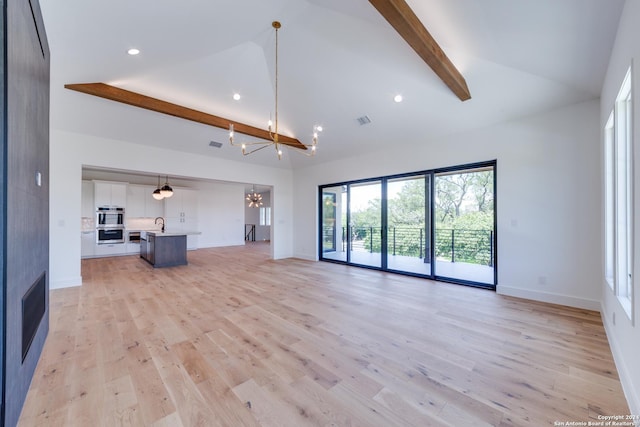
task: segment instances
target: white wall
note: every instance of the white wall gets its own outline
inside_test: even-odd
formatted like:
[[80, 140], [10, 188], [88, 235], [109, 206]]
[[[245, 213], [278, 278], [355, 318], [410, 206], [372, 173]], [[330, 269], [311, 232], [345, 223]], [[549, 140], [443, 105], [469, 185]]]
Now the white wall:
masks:
[[[640, 0], [627, 0], [622, 15], [615, 44], [613, 49], [601, 95], [600, 124], [601, 135], [627, 70], [633, 61], [632, 88], [633, 107], [634, 176], [634, 210], [636, 219], [640, 210], [640, 113], [640, 41]], [[640, 351], [640, 321], [638, 317], [640, 304], [640, 286], [637, 279], [634, 280], [633, 311], [634, 323], [629, 318], [601, 274], [600, 277], [602, 305], [602, 315], [616, 363], [632, 414], [640, 414], [640, 365], [638, 358]], [[633, 270], [640, 273], [640, 227], [634, 220], [634, 257]], [[600, 260], [604, 260], [604, 247], [600, 254]], [[604, 236], [604, 225], [600, 230]], [[600, 186], [604, 189], [604, 180]], [[613, 324], [613, 315], [617, 320]]]
[[598, 135], [598, 101], [592, 101], [571, 106], [539, 115], [433, 141], [416, 141], [406, 150], [390, 141], [388, 150], [299, 170], [295, 172], [294, 249], [296, 256], [311, 259], [318, 259], [317, 230], [317, 185], [335, 183], [353, 179], [373, 177], [497, 159], [498, 271], [498, 293], [599, 310], [601, 266], [600, 261], [600, 159]]
[[192, 188], [198, 188], [198, 228], [202, 234], [198, 236], [198, 248], [244, 245], [243, 235], [244, 223], [243, 218], [244, 214], [243, 205], [241, 201], [243, 196], [243, 186], [230, 184], [195, 182]]
[[[273, 224], [272, 255], [275, 259], [290, 257], [293, 253], [292, 244], [292, 171], [258, 166], [141, 145], [52, 129], [50, 136], [50, 189], [50, 285], [52, 289], [81, 284], [80, 251], [81, 176], [83, 165], [115, 169], [145, 172], [153, 174], [161, 172], [169, 175], [235, 182], [258, 182], [272, 187]], [[216, 212], [221, 215], [227, 215], [231, 221], [242, 220], [242, 205], [238, 205], [238, 213]], [[222, 190], [227, 201], [236, 196], [232, 192], [238, 191], [238, 198], [242, 198], [242, 190]], [[200, 246], [206, 246], [211, 236], [201, 236]], [[205, 207], [214, 208], [215, 200], [203, 200]], [[228, 235], [228, 241], [233, 243], [235, 236]], [[220, 229], [213, 233], [227, 232]]]

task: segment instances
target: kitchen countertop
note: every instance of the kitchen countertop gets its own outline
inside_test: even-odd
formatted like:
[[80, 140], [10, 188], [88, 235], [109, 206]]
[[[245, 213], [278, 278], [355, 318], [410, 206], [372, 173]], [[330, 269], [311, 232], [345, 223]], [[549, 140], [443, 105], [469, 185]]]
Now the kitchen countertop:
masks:
[[178, 232], [164, 231], [166, 232], [158, 231], [141, 231], [141, 238], [145, 238], [147, 234], [152, 235], [156, 237], [161, 237], [180, 236], [193, 235], [197, 235], [201, 234], [201, 232], [191, 231], [182, 232]]

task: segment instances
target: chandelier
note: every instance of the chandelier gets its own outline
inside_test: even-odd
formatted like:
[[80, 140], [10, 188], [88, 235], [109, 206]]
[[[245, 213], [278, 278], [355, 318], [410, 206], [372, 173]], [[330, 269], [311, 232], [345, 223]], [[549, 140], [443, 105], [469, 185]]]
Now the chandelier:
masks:
[[[234, 128], [233, 124], [229, 124], [229, 141], [232, 146], [240, 146], [243, 155], [246, 156], [265, 148], [271, 146], [275, 148], [279, 161], [282, 157], [282, 150], [281, 146], [286, 144], [279, 142], [278, 108], [278, 31], [282, 24], [278, 21], [273, 21], [272, 26], [275, 30], [275, 123], [270, 119], [268, 122], [268, 129], [270, 140], [264, 141], [234, 143]], [[295, 150], [308, 156], [315, 156], [318, 137], [318, 132], [322, 131], [322, 127], [317, 125], [313, 127], [313, 138], [311, 144], [300, 144], [303, 146], [311, 149], [310, 153], [301, 150]], [[257, 146], [248, 150], [247, 146]]]
[[257, 208], [263, 205], [262, 199], [262, 195], [258, 193], [255, 192], [255, 188], [253, 187], [252, 186], [252, 190], [248, 195], [247, 193], [246, 199], [249, 203], [248, 206], [251, 207], [255, 207]]

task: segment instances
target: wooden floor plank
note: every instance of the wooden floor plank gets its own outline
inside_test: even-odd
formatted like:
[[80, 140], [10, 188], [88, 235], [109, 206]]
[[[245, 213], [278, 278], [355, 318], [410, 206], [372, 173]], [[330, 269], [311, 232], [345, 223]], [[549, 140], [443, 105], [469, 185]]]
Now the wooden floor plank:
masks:
[[83, 287], [51, 291], [50, 298], [50, 330], [18, 426], [236, 426], [347, 426], [470, 425], [529, 426], [552, 425], [554, 421], [588, 422], [600, 415], [617, 415], [629, 412], [599, 313], [502, 296], [493, 292], [329, 263], [269, 259], [269, 244], [206, 249], [188, 252], [189, 265], [156, 270], [136, 256], [82, 260]]

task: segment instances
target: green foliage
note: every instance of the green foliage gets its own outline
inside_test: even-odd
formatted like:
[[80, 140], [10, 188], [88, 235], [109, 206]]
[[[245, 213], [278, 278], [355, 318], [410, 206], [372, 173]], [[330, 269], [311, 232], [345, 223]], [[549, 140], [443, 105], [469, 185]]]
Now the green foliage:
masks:
[[436, 196], [436, 222], [445, 227], [453, 227], [454, 222], [460, 217], [471, 212], [485, 212], [493, 214], [493, 171], [482, 171], [478, 172], [458, 173], [449, 175], [437, 176], [435, 180]]
[[397, 196], [388, 200], [388, 222], [390, 227], [394, 226], [399, 227], [413, 227], [424, 228], [425, 220], [425, 179], [407, 180], [397, 195]]
[[435, 252], [438, 259], [490, 265], [493, 257], [491, 243], [494, 220], [493, 203], [494, 199], [493, 180], [493, 171], [482, 171], [478, 172], [460, 173], [436, 177], [436, 233]]
[[451, 228], [458, 230], [493, 230], [494, 224], [493, 212], [470, 211], [454, 219]]
[[336, 224], [336, 193], [327, 192], [323, 194], [322, 201], [322, 206], [323, 236], [322, 235], [323, 242], [323, 248], [332, 248], [335, 242], [335, 234], [337, 230], [335, 230]]

